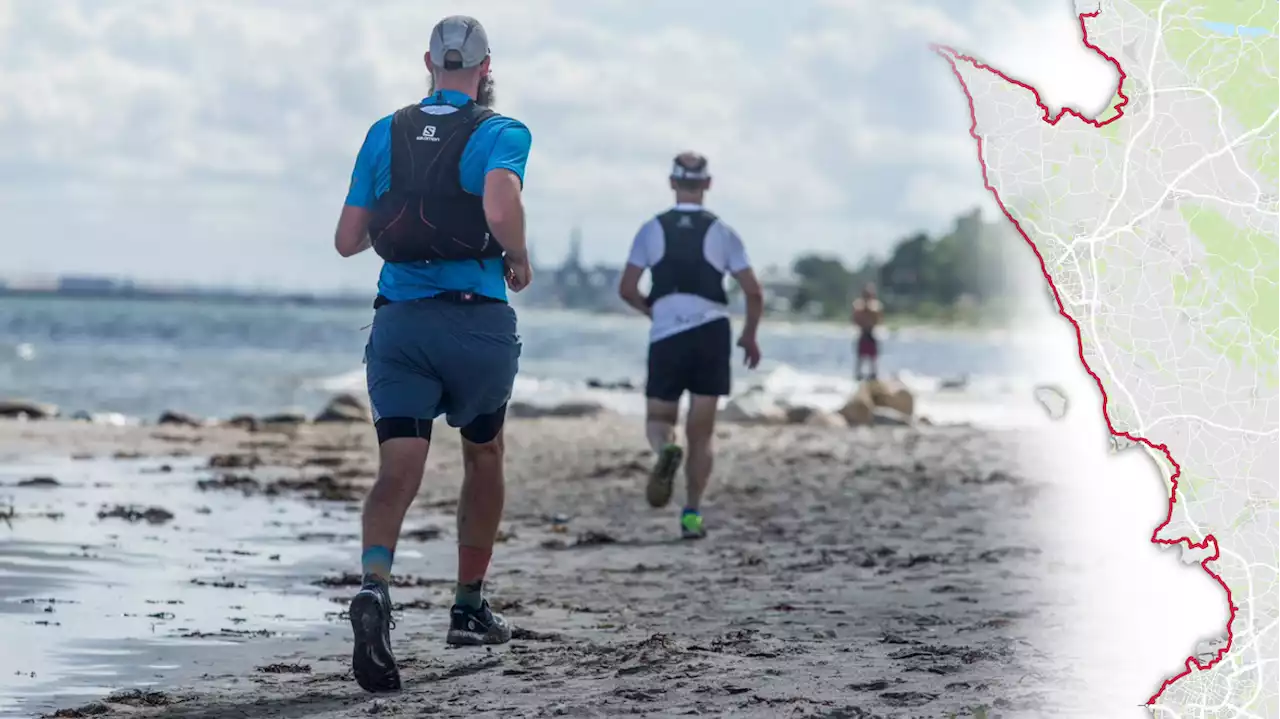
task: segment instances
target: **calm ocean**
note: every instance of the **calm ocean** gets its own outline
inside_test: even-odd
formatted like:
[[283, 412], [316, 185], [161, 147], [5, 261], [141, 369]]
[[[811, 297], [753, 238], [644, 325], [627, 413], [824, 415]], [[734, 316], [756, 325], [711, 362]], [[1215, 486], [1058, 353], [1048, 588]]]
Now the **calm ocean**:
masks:
[[[56, 404], [65, 412], [116, 413], [149, 420], [168, 408], [215, 418], [296, 408], [313, 413], [337, 390], [363, 391], [362, 353], [373, 311], [363, 308], [112, 299], [18, 298], [0, 298], [0, 397], [22, 397]], [[643, 384], [647, 326], [643, 318], [523, 308], [519, 312], [524, 354], [515, 399], [540, 404], [592, 398], [625, 413], [639, 411], [643, 403], [638, 393], [587, 389], [588, 379]], [[1015, 365], [1012, 341], [1000, 334], [906, 330], [884, 334], [881, 363], [919, 393], [923, 413], [937, 421], [983, 421], [1005, 413], [1010, 403], [1029, 406], [1031, 378]], [[735, 370], [735, 384], [740, 390], [754, 384], [794, 402], [833, 407], [853, 389], [850, 332], [834, 325], [766, 323], [760, 332], [765, 361], [757, 371]], [[964, 376], [971, 378], [964, 389], [948, 388], [945, 381]]]

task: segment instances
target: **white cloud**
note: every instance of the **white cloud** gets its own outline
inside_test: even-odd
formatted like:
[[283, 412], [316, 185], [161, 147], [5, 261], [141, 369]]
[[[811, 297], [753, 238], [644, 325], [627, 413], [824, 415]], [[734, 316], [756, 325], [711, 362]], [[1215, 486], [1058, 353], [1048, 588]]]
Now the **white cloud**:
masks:
[[911, 176], [902, 199], [901, 208], [905, 212], [932, 218], [936, 221], [945, 222], [951, 214], [938, 208], [949, 208], [959, 203], [963, 206], [981, 207], [988, 217], [995, 217], [999, 208], [984, 189], [971, 183], [961, 183], [935, 172], [925, 172]]
[[[425, 81], [421, 58], [429, 28], [441, 15], [461, 11], [481, 17], [491, 36], [500, 110], [526, 121], [535, 133], [528, 182], [531, 232], [549, 261], [561, 254], [572, 222], [588, 222], [587, 240], [598, 260], [621, 257], [635, 225], [669, 201], [664, 178], [670, 156], [687, 147], [708, 153], [717, 177], [713, 207], [739, 228], [759, 259], [778, 262], [807, 247], [843, 252], [851, 258], [889, 246], [900, 234], [919, 227], [940, 228], [969, 202], [979, 174], [966, 147], [961, 99], [945, 82], [945, 67], [926, 50], [931, 33], [969, 39], [967, 6], [956, 2], [826, 3], [792, 11], [749, 11], [727, 0], [677, 14], [659, 4], [583, 4], [542, 0], [332, 2], [220, 0], [96, 2], [92, 0], [21, 0], [0, 5], [0, 208], [10, 231], [41, 242], [5, 243], [0, 272], [91, 271], [216, 282], [243, 276], [261, 262], [289, 265], [275, 274], [305, 286], [368, 285], [376, 263], [340, 263], [328, 243], [356, 150], [372, 121], [422, 95]], [[928, 203], [901, 196], [924, 185], [930, 188]]]

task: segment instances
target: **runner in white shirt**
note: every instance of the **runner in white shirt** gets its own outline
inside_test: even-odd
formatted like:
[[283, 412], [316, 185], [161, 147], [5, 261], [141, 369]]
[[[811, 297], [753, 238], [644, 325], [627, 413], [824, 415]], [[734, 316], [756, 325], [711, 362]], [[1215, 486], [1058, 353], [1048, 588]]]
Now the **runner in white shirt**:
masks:
[[[652, 507], [663, 507], [670, 501], [674, 476], [684, 458], [687, 495], [681, 518], [682, 537], [691, 538], [706, 536], [699, 507], [713, 466], [712, 442], [719, 397], [730, 394], [732, 342], [730, 316], [723, 277], [733, 275], [746, 299], [747, 316], [737, 345], [744, 349], [744, 364], [753, 370], [761, 360], [756, 335], [763, 309], [763, 294], [737, 233], [703, 207], [703, 198], [711, 183], [705, 156], [686, 152], [675, 158], [670, 180], [677, 199], [674, 207], [643, 224], [636, 236], [620, 282], [619, 296], [652, 319], [648, 361], [646, 434], [658, 458], [647, 485], [646, 496]], [[679, 400], [686, 391], [691, 395], [686, 425], [687, 457], [675, 439]], [[639, 280], [646, 269], [650, 271], [652, 288], [647, 298], [639, 291]]]

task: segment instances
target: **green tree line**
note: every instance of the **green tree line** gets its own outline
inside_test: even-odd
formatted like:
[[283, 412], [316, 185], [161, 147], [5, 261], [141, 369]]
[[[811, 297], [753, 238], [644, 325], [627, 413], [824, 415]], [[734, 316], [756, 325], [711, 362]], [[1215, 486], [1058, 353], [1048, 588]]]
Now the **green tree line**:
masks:
[[957, 322], [981, 322], [1004, 314], [1011, 294], [1003, 259], [1009, 243], [1018, 239], [1003, 218], [995, 222], [985, 222], [979, 209], [975, 209], [957, 218], [949, 232], [939, 237], [918, 233], [898, 241], [885, 260], [869, 257], [856, 267], [846, 266], [839, 258], [827, 255], [808, 254], [797, 257], [791, 267], [797, 283], [789, 303], [791, 312], [813, 317], [844, 320], [849, 316], [850, 303], [867, 283], [874, 282], [888, 315], [932, 321]]

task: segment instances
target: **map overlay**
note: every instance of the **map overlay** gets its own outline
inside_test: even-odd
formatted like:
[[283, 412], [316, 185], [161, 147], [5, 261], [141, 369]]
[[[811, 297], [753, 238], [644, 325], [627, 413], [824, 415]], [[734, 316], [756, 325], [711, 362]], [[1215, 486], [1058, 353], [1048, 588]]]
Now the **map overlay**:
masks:
[[986, 187], [1035, 253], [1061, 315], [1075, 327], [1080, 361], [1101, 390], [1103, 414], [1111, 434], [1145, 448], [1167, 478], [1168, 512], [1150, 539], [1191, 556], [1221, 587], [1230, 618], [1218, 637], [1206, 637], [1183, 662], [1171, 656], [1168, 676], [1145, 700], [1159, 716], [1280, 716], [1277, 684], [1280, 517], [1277, 478], [1280, 473], [1280, 313], [1277, 186], [1278, 29], [1276, 0], [1108, 0], [1076, 5], [1083, 44], [1115, 67], [1119, 78], [1114, 97], [1096, 118], [1070, 108], [1051, 110], [1034, 87], [951, 47], [934, 48], [948, 61], [968, 100], [977, 150]]

